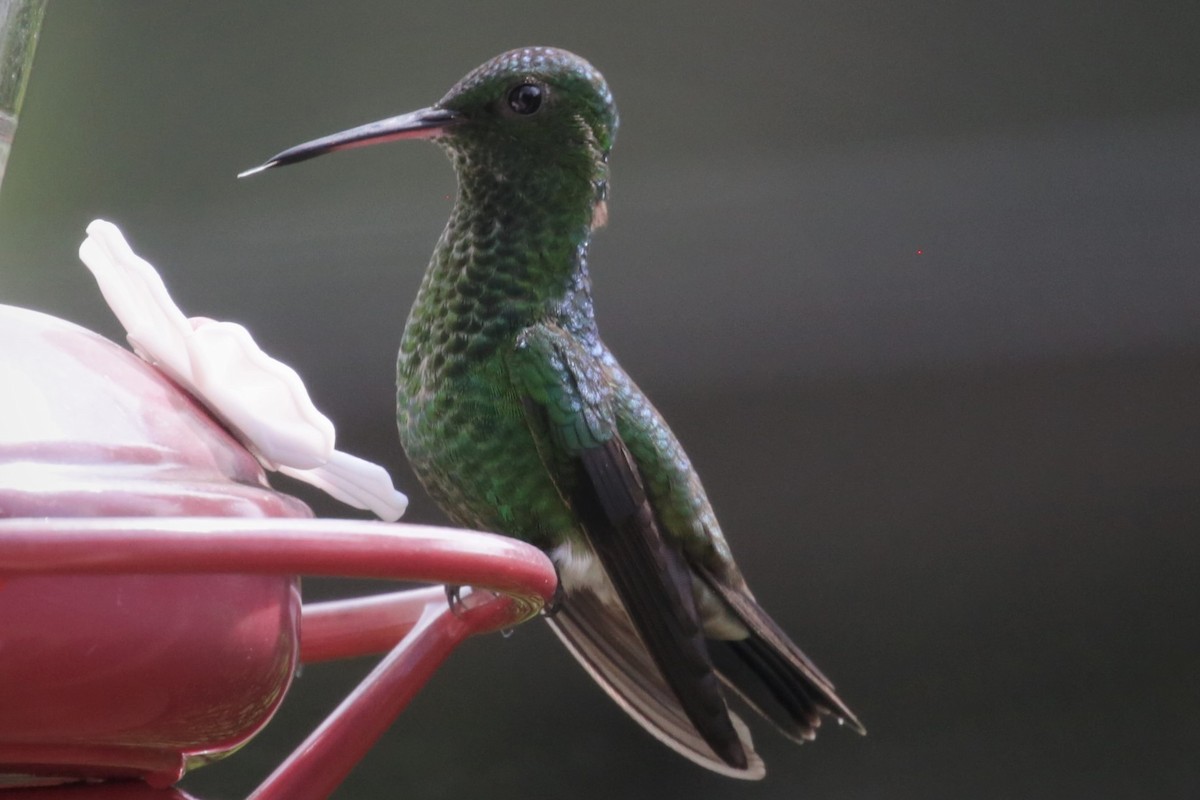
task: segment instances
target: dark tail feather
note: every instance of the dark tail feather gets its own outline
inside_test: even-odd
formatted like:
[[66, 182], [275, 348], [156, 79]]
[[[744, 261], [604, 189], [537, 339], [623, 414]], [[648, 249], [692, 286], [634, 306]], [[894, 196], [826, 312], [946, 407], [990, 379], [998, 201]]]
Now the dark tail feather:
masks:
[[856, 716], [835, 692], [833, 685], [747, 593], [721, 583], [705, 571], [704, 579], [721, 597], [751, 633], [747, 638], [740, 640], [709, 640], [710, 654], [725, 683], [753, 708], [776, 725], [784, 734], [797, 741], [808, 741], [814, 738], [823, 716], [832, 715], [856, 733], [865, 734], [866, 730]]

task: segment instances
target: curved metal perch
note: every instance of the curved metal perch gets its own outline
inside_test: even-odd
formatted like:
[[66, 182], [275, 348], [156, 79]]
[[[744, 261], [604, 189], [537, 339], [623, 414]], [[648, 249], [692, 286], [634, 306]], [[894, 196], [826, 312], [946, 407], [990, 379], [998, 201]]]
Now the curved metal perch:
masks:
[[[36, 576], [225, 574], [256, 575], [329, 575], [437, 582], [475, 587], [452, 611], [441, 588], [427, 588], [304, 606], [301, 625], [301, 659], [310, 662], [390, 650], [384, 659], [341, 704], [251, 796], [255, 800], [314, 800], [327, 797], [399, 714], [455, 647], [471, 635], [513, 626], [537, 614], [554, 596], [556, 580], [552, 564], [538, 549], [492, 534], [426, 526], [323, 519], [162, 518], [16, 519], [0, 520], [0, 581]], [[131, 752], [113, 754], [82, 744], [69, 748], [0, 742], [0, 765], [124, 760], [129, 765]], [[147, 749], [142, 778], [164, 788], [179, 778], [188, 764], [203, 759], [204, 753], [180, 753], [173, 759]], [[76, 789], [63, 797], [83, 798]]]

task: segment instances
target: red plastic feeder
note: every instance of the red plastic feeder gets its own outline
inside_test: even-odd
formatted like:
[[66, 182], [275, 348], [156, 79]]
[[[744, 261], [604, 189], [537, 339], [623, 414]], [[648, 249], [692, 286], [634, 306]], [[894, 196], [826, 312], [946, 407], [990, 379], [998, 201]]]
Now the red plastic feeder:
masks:
[[[137, 777], [154, 787], [169, 787], [189, 768], [227, 755], [264, 726], [286, 694], [298, 659], [309, 661], [391, 651], [365, 681], [252, 796], [293, 800], [327, 797], [456, 645], [474, 633], [511, 626], [537, 613], [555, 592], [554, 568], [539, 550], [509, 539], [471, 531], [359, 521], [314, 519], [306, 504], [270, 489], [256, 459], [185, 392], [133, 354], [76, 325], [37, 312], [0, 305], [0, 742], [0, 797], [26, 794], [2, 788]], [[452, 611], [440, 587], [300, 607], [299, 574], [393, 578], [477, 587]], [[61, 789], [54, 797], [161, 796], [152, 788], [108, 786]], [[185, 796], [164, 788], [161, 798]]]

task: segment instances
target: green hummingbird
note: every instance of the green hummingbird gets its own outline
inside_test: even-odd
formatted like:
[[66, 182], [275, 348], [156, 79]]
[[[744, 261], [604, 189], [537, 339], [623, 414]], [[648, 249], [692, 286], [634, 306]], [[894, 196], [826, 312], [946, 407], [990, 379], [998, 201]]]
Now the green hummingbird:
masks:
[[704, 767], [732, 777], [755, 779], [765, 773], [745, 725], [728, 707], [731, 692], [797, 742], [812, 739], [825, 714], [862, 733], [866, 732], [832, 685], [756, 602], [730, 552], [699, 478], [667, 424], [603, 344], [595, 321], [587, 256], [592, 234], [606, 222], [610, 154], [619, 120], [613, 98], [604, 78], [586, 60], [558, 48], [532, 47], [506, 52], [476, 68], [429, 108], [347, 130], [285, 150], [248, 174], [338, 150], [401, 139], [431, 138], [448, 153], [458, 177], [457, 195], [404, 328], [397, 369], [399, 432], [409, 460], [428, 493], [457, 525], [504, 533], [543, 548], [560, 572], [561, 601], [547, 620], [570, 652], [621, 707], [665, 744]]

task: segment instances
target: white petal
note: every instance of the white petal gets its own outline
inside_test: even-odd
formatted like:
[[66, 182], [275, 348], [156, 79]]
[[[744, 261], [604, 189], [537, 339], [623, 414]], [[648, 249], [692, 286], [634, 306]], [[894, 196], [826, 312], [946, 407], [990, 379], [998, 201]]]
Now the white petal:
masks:
[[133, 253], [117, 226], [99, 219], [88, 226], [88, 237], [80, 248], [80, 257], [95, 276], [105, 298], [124, 327], [135, 350], [187, 389], [234, 430], [245, 444], [271, 466], [284, 464], [301, 469], [322, 465], [333, 452], [335, 437], [333, 424], [315, 408], [299, 376], [291, 368], [263, 353], [243, 326], [204, 319], [188, 320], [174, 303], [153, 266]]
[[387, 472], [382, 467], [335, 450], [335, 426], [313, 404], [297, 372], [263, 352], [243, 326], [199, 317], [187, 319], [174, 303], [153, 266], [133, 253], [117, 226], [98, 219], [88, 226], [88, 237], [80, 247], [80, 257], [95, 276], [104, 297], [124, 327], [136, 352], [193, 394], [267, 466], [318, 487], [347, 504], [371, 511], [389, 522], [400, 518], [407, 506], [407, 497], [395, 489]]
[[335, 431], [332, 422], [314, 407], [298, 374], [288, 366], [270, 357], [259, 348], [245, 328], [235, 323], [200, 320], [187, 346], [191, 360], [191, 388], [249, 441], [260, 454], [273, 463], [301, 469], [313, 468], [325, 463], [334, 451]]
[[282, 466], [279, 471], [292, 477], [315, 486], [348, 505], [373, 512], [383, 520], [391, 522], [400, 518], [407, 508], [408, 500], [404, 494], [396, 490], [386, 470], [375, 464], [336, 450], [324, 466], [304, 471]]
[[191, 325], [172, 301], [156, 271], [150, 264], [134, 254], [116, 226], [104, 220], [94, 220], [87, 229], [89, 235], [79, 249], [80, 258], [93, 274], [106, 301], [125, 329], [136, 350], [149, 360], [169, 366], [172, 372], [186, 371], [188, 359], [184, 339], [191, 334]]

